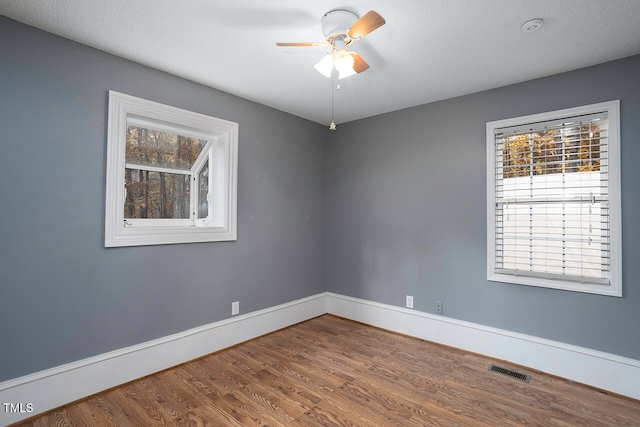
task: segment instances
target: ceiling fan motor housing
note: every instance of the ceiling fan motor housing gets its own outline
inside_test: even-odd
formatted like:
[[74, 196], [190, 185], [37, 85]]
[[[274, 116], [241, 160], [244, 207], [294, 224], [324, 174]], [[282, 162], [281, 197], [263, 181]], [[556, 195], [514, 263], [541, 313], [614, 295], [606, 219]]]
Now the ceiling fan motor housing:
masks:
[[[321, 20], [323, 33], [327, 39], [332, 38], [342, 38], [346, 37], [347, 31], [354, 22], [358, 20], [358, 16], [354, 13], [346, 10], [333, 10], [326, 13]], [[335, 37], [337, 36], [343, 36], [341, 37]]]

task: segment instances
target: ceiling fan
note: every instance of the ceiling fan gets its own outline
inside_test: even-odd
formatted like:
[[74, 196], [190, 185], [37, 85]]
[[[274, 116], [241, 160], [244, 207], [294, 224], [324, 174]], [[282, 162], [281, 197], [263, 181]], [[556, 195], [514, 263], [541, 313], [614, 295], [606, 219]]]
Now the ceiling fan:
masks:
[[359, 18], [356, 14], [348, 10], [336, 9], [326, 13], [321, 20], [323, 33], [326, 38], [326, 42], [276, 43], [278, 47], [331, 46], [331, 52], [315, 65], [316, 69], [326, 77], [330, 77], [334, 66], [338, 70], [340, 79], [365, 71], [370, 67], [361, 56], [347, 49], [350, 44], [360, 39], [385, 24], [385, 20], [376, 12], [371, 10]]

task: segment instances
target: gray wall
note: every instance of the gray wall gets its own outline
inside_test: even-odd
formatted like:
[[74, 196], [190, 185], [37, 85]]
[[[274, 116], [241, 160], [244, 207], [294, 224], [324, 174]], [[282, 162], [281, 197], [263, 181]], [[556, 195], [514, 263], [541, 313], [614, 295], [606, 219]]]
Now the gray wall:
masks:
[[[640, 359], [640, 227], [638, 220], [640, 209], [640, 169], [636, 165], [640, 155], [640, 55], [563, 74], [413, 108], [341, 125], [328, 141], [328, 291], [403, 307], [405, 295], [413, 295], [416, 309], [434, 314], [436, 300], [444, 301], [444, 315], [451, 317]], [[486, 122], [603, 101], [621, 99], [621, 127], [623, 231], [623, 299], [486, 281], [486, 171], [485, 136]]]
[[[322, 292], [326, 284], [326, 146], [323, 126], [67, 41], [0, 16], [0, 330], [0, 381], [5, 380], [167, 335], [230, 317], [232, 301], [240, 300], [241, 314]], [[104, 235], [107, 93], [110, 89], [239, 123], [238, 241], [230, 242], [104, 249]]]

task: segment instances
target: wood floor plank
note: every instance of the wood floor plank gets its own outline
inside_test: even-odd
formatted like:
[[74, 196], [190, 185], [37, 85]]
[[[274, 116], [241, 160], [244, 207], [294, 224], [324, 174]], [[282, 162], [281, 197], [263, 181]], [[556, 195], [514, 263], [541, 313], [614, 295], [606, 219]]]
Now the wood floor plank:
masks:
[[251, 425], [265, 426], [274, 425], [286, 425], [283, 420], [280, 420], [274, 409], [270, 405], [256, 402], [253, 396], [244, 392], [243, 390], [239, 390], [239, 395], [229, 394], [224, 397], [225, 403], [239, 414], [243, 418], [242, 425], [246, 426]]
[[[85, 415], [83, 421], [86, 425], [90, 425], [110, 427], [116, 427], [117, 425], [116, 421], [108, 414], [105, 407], [98, 398], [89, 398], [84, 403], [84, 405], [78, 405]], [[158, 413], [153, 413], [148, 416], [152, 420], [158, 419], [161, 415]]]
[[[409, 427], [426, 426], [522, 426], [640, 426], [640, 402], [594, 389], [555, 377], [474, 354], [386, 331], [330, 315], [325, 315], [158, 373], [54, 410], [18, 425], [25, 426], [268, 426], [405, 426]], [[531, 375], [531, 381], [526, 383], [487, 371], [491, 362]]]
[[388, 420], [386, 424], [403, 426], [412, 425], [411, 419], [412, 413], [408, 408], [410, 404], [406, 400], [402, 399], [395, 395], [386, 392], [370, 382], [360, 381], [355, 381], [350, 383], [346, 383], [339, 388], [349, 399], [359, 403], [370, 411], [385, 417]]
[[[143, 418], [153, 425], [163, 425], [167, 424], [168, 417], [162, 405], [155, 399], [155, 395], [151, 393], [144, 387], [142, 382], [134, 382], [110, 391], [98, 397], [95, 401], [98, 410], [95, 412], [110, 415], [110, 419], [117, 417], [123, 412], [133, 407], [138, 415], [136, 418]], [[119, 409], [117, 414], [112, 413], [117, 409]], [[108, 408], [112, 408], [110, 413]]]
[[264, 389], [269, 389], [273, 395], [278, 396], [288, 402], [287, 406], [289, 407], [288, 412], [292, 413], [299, 412], [304, 412], [321, 402], [323, 400], [316, 394], [310, 393], [306, 390], [302, 388], [294, 388], [284, 382], [282, 378], [271, 371], [267, 369], [263, 369], [254, 376], [256, 382], [264, 387]]
[[[213, 413], [214, 417], [210, 420], [219, 420], [224, 423], [220, 425], [236, 425], [243, 426], [256, 424], [255, 422], [255, 418], [251, 417], [243, 408], [246, 404], [231, 394], [227, 394], [222, 396], [216, 394], [209, 395], [210, 400], [209, 411]], [[200, 414], [207, 415], [203, 408], [206, 407], [202, 407], [193, 412]]]

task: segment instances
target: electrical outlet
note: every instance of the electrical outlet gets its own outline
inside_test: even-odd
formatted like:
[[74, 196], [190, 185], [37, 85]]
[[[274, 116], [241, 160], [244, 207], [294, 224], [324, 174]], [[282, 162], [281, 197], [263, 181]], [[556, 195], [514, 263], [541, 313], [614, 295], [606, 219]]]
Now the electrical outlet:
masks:
[[441, 301], [436, 301], [436, 313], [438, 314], [442, 314], [443, 312], [443, 302]]
[[407, 295], [406, 298], [406, 307], [409, 308], [413, 308], [413, 296]]
[[235, 301], [237, 302], [232, 302], [232, 315], [238, 315], [239, 313], [239, 301]]

